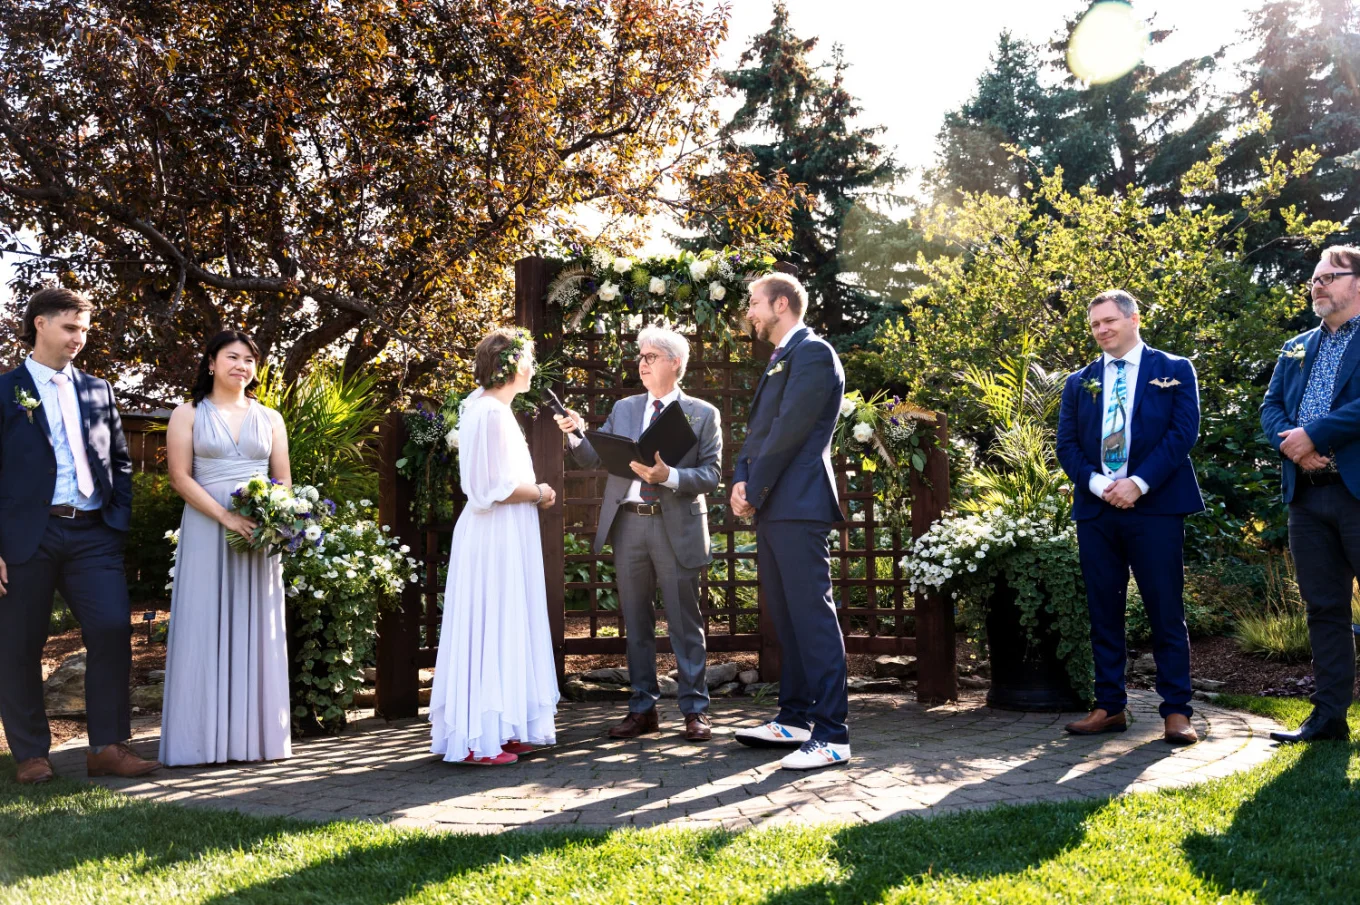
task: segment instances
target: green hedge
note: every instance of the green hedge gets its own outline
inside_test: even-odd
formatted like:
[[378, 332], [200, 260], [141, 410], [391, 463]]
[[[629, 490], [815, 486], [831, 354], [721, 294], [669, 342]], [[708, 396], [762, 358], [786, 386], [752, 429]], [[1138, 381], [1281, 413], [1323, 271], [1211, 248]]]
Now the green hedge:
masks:
[[133, 478], [132, 518], [125, 555], [125, 567], [130, 597], [133, 602], [168, 601], [170, 592], [166, 589], [173, 560], [173, 547], [165, 538], [166, 532], [179, 529], [184, 505], [182, 498], [172, 489], [167, 475], [156, 473], [134, 473]]

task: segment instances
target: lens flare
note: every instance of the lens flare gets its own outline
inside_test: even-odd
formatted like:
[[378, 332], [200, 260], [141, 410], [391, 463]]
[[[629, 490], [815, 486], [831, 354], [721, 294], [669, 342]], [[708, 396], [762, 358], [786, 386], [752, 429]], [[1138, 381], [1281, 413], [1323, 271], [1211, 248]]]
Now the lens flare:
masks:
[[1147, 25], [1136, 16], [1130, 3], [1119, 0], [1108, 0], [1093, 4], [1073, 31], [1069, 43], [1067, 61], [1071, 72], [1078, 78], [1090, 84], [1102, 84], [1114, 81], [1128, 73], [1140, 63], [1148, 46], [1149, 40]]

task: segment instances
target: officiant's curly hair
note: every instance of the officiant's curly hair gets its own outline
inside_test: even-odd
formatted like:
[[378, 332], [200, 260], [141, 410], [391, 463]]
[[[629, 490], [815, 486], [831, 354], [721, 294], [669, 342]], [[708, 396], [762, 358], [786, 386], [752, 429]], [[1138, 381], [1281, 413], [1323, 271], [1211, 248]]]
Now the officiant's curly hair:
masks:
[[[263, 361], [259, 348], [249, 334], [236, 330], [228, 329], [220, 332], [209, 340], [201, 359], [196, 379], [191, 391], [192, 401], [195, 406], [212, 392], [214, 379], [210, 369], [213, 361], [222, 349], [234, 343], [244, 344], [255, 358], [257, 366]], [[257, 376], [245, 387], [245, 395], [250, 398], [256, 398], [255, 390], [260, 384]]]
[[474, 354], [473, 376], [478, 385], [486, 389], [494, 389], [512, 380], [517, 370], [507, 367], [508, 363], [503, 357], [507, 350], [517, 346], [516, 352], [534, 355], [534, 342], [522, 328], [502, 327], [490, 331], [477, 345]]

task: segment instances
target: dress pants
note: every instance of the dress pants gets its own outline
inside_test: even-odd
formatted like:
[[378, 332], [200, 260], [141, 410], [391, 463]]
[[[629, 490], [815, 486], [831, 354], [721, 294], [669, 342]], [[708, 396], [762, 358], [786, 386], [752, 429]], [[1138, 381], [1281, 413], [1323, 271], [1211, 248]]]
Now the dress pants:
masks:
[[1289, 507], [1289, 537], [1299, 591], [1305, 602], [1316, 685], [1311, 701], [1322, 719], [1344, 718], [1351, 703], [1355, 678], [1355, 648], [1351, 606], [1353, 581], [1360, 572], [1360, 502], [1342, 485], [1315, 487], [1300, 479]]
[[1175, 713], [1191, 716], [1190, 646], [1184, 615], [1183, 516], [1138, 514], [1136, 509], [1122, 510], [1106, 504], [1096, 518], [1077, 521], [1080, 562], [1087, 594], [1094, 659], [1096, 706], [1112, 714], [1122, 712], [1126, 706], [1125, 676], [1127, 664], [1125, 613], [1130, 568], [1136, 581], [1151, 625], [1153, 652], [1157, 671], [1156, 688], [1163, 701], [1159, 709], [1163, 718]]
[[87, 726], [92, 747], [122, 742], [130, 737], [129, 688], [132, 631], [123, 557], [126, 535], [107, 526], [98, 515], [92, 518], [66, 519], [49, 516], [38, 551], [24, 563], [8, 563], [7, 595], [0, 599], [0, 715], [13, 756], [20, 761], [49, 754], [51, 738], [44, 704], [41, 657], [48, 635], [54, 590], [61, 593], [81, 627], [87, 654], [86, 690]]
[[828, 540], [831, 523], [808, 521], [763, 521], [757, 520], [757, 556], [760, 584], [781, 645], [780, 710], [776, 720], [784, 725], [811, 729], [813, 740], [842, 744], [849, 743], [846, 655], [832, 592]]
[[677, 663], [680, 708], [683, 714], [705, 713], [710, 705], [706, 681], [705, 626], [699, 603], [700, 568], [688, 569], [678, 563], [661, 515], [643, 515], [620, 509], [610, 530], [620, 603], [626, 629], [628, 669], [632, 693], [629, 703], [630, 712], [642, 713], [654, 708], [661, 695], [657, 678], [654, 604], [656, 589], [660, 589], [667, 620], [669, 637]]

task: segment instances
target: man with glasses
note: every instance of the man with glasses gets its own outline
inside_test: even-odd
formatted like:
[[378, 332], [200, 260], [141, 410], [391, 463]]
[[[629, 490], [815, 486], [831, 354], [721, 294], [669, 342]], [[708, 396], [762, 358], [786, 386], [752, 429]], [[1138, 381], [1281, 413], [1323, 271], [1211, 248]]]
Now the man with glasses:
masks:
[[1355, 676], [1355, 648], [1351, 617], [1352, 588], [1360, 565], [1360, 366], [1360, 341], [1353, 340], [1360, 325], [1360, 247], [1334, 246], [1324, 250], [1310, 283], [1313, 309], [1323, 323], [1284, 344], [1261, 409], [1261, 423], [1267, 437], [1282, 455], [1283, 497], [1289, 508], [1289, 537], [1300, 594], [1305, 601], [1316, 684], [1312, 713], [1297, 731], [1270, 733], [1273, 739], [1286, 743], [1349, 739], [1346, 713], [1351, 702]]
[[[600, 430], [636, 439], [669, 404], [679, 404], [699, 442], [672, 468], [658, 455], [653, 463], [631, 462], [635, 480], [609, 475], [601, 504], [594, 550], [598, 555], [607, 541], [612, 544], [620, 603], [626, 629], [629, 678], [632, 690], [627, 717], [609, 730], [610, 737], [628, 739], [660, 729], [656, 706], [660, 696], [656, 665], [654, 598], [660, 588], [679, 679], [679, 705], [685, 721], [684, 737], [690, 741], [707, 741], [712, 735], [708, 714], [705, 627], [698, 600], [701, 572], [711, 560], [706, 496], [718, 489], [722, 442], [718, 409], [708, 403], [689, 396], [678, 387], [688, 364], [689, 342], [683, 335], [654, 325], [639, 332], [638, 372], [646, 391], [617, 401]], [[555, 418], [570, 442], [573, 458], [586, 468], [600, 467], [600, 459], [587, 440], [575, 435], [587, 425], [577, 412]]]

